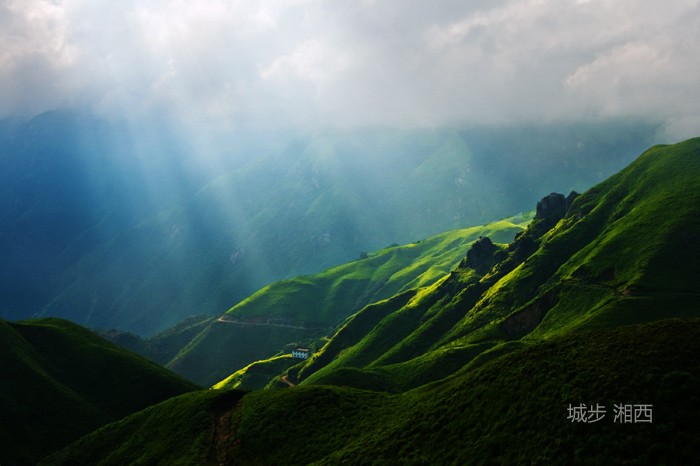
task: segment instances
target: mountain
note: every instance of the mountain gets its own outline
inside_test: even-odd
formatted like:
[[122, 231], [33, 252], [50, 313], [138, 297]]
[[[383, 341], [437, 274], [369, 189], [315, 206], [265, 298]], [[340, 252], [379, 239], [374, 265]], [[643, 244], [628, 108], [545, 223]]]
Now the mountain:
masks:
[[[205, 322], [197, 320], [146, 340], [143, 345], [150, 348], [161, 348], [157, 360], [172, 370], [204, 385], [210, 385], [257, 360], [268, 358], [299, 345], [316, 346], [316, 340], [332, 333], [345, 319], [365, 306], [410, 289], [431, 284], [440, 279], [459, 263], [471, 244], [481, 236], [490, 236], [501, 242], [508, 242], [529, 223], [529, 215], [521, 215], [485, 225], [443, 233], [406, 246], [392, 246], [373, 253], [363, 253], [361, 258], [315, 275], [296, 277], [268, 285], [233, 307], [224, 315]], [[175, 339], [175, 335], [187, 336]]]
[[[185, 395], [141, 412], [87, 436], [46, 460], [45, 464], [127, 464], [140, 459], [186, 464], [323, 464], [356, 463], [446, 464], [521, 463], [556, 464], [692, 464], [700, 443], [700, 423], [695, 417], [700, 408], [700, 289], [700, 215], [700, 138], [669, 146], [654, 146], [621, 172], [580, 195], [547, 195], [538, 204], [534, 220], [507, 246], [482, 238], [474, 242], [453, 272], [427, 286], [407, 290], [366, 307], [352, 316], [311, 359], [288, 370], [285, 378], [297, 387], [254, 391], [216, 390]], [[154, 433], [146, 443], [140, 440], [149, 425]]]
[[[133, 130], [92, 118], [67, 112], [48, 112], [28, 121], [0, 120], [0, 159], [3, 169], [0, 173], [0, 251], [4, 259], [0, 274], [0, 317], [15, 319], [31, 317], [45, 307], [61, 289], [60, 277], [83, 258], [119, 232], [128, 231], [165, 208], [177, 205], [196, 191], [192, 186], [203, 182], [194, 169], [186, 181], [176, 173], [171, 173], [172, 180], [164, 180], [157, 186], [144, 184], [154, 172], [165, 170], [162, 166], [154, 167], [140, 151], [128, 143]], [[156, 145], [174, 157], [177, 152], [167, 137]], [[176, 183], [180, 189], [168, 189], [170, 183]], [[151, 152], [152, 147], [143, 147], [139, 150]]]
[[591, 123], [489, 128], [404, 130], [378, 128], [270, 134], [237, 133], [214, 138], [194, 137], [156, 123], [149, 127], [138, 127], [61, 112], [42, 114], [27, 122], [0, 121], [0, 255], [0, 317], [18, 319], [36, 316], [61, 316], [94, 328], [113, 328], [151, 336], [194, 314], [217, 315], [272, 282], [299, 275], [314, 274], [393, 243], [406, 243], [452, 229], [486, 223], [530, 208], [544, 190], [582, 190], [622, 167], [644, 147], [656, 128], [643, 122], [605, 121]]
[[0, 321], [0, 414], [0, 462], [4, 465], [33, 464], [42, 457], [99, 427], [171, 397], [195, 390], [197, 386], [143, 358], [119, 348], [78, 325], [59, 319], [40, 319], [20, 322]]
[[[301, 386], [290, 389], [251, 392], [212, 390], [183, 395], [150, 408], [86, 436], [39, 464], [52, 465], [86, 464], [106, 466], [137, 463], [199, 465], [232, 464], [361, 464], [366, 463], [399, 464], [566, 464], [587, 463], [610, 464], [693, 464], [699, 444], [700, 424], [695, 417], [700, 407], [700, 357], [700, 320], [669, 320], [578, 334], [571, 337], [555, 337], [426, 386], [397, 395], [337, 386]], [[651, 405], [651, 423], [623, 423], [616, 419], [615, 405]], [[597, 423], [576, 423], [567, 418], [570, 406], [601, 405], [605, 416]]]
[[[393, 390], [405, 390], [445, 376], [467, 363], [500, 354], [555, 335], [672, 317], [697, 316], [700, 292], [697, 288], [700, 228], [699, 206], [700, 140], [695, 139], [671, 146], [655, 146], [624, 170], [578, 197], [552, 194], [539, 202], [536, 217], [526, 231], [504, 250], [491, 249], [491, 263], [480, 270], [467, 264], [433, 285], [421, 290], [407, 302], [377, 309], [368, 307], [349, 321], [299, 373], [299, 379], [324, 383], [342, 378], [344, 372], [350, 371], [359, 384]], [[367, 320], [375, 328], [366, 334]]]

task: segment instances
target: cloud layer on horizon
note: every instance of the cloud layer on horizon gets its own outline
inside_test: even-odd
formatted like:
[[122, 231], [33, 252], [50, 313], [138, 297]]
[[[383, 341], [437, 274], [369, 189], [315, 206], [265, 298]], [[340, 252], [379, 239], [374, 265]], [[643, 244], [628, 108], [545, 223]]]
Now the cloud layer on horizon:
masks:
[[0, 116], [29, 115], [60, 107], [83, 107], [113, 117], [168, 115], [184, 124], [234, 128], [245, 123], [285, 127], [314, 125], [353, 126], [362, 125], [423, 126], [459, 122], [463, 123], [592, 118], [601, 116], [650, 118], [666, 123], [669, 133], [683, 137], [697, 134], [700, 122], [700, 1], [687, 0], [642, 1], [608, 0], [441, 1], [437, 2], [372, 0], [341, 2], [318, 0], [265, 0], [256, 2], [213, 0], [202, 2], [152, 0], [113, 2], [82, 0], [4, 0], [0, 6]]

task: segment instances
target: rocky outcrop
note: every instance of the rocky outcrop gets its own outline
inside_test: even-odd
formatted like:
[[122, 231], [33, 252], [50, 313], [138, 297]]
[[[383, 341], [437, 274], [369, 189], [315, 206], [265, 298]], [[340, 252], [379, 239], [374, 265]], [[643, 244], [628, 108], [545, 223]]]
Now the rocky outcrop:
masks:
[[493, 264], [493, 256], [498, 249], [488, 237], [481, 237], [473, 243], [466, 257], [466, 266], [476, 269], [480, 269], [486, 267], [490, 268]]
[[565, 216], [567, 208], [567, 199], [564, 195], [557, 193], [552, 193], [542, 198], [537, 204], [535, 219], [545, 220], [550, 219], [555, 219], [557, 221]]
[[542, 198], [537, 204], [535, 217], [530, 227], [531, 232], [538, 238], [555, 226], [558, 221], [565, 217], [571, 205], [579, 194], [573, 190], [568, 196], [558, 193], [552, 193]]
[[529, 227], [516, 235], [514, 241], [504, 248], [496, 245], [487, 237], [481, 237], [473, 243], [464, 260], [460, 263], [459, 268], [470, 268], [485, 276], [493, 268], [493, 277], [500, 277], [512, 270], [536, 251], [539, 246], [541, 237], [556, 225], [561, 219], [565, 217], [575, 199], [580, 195], [574, 190], [567, 196], [557, 193], [551, 193], [540, 200], [537, 204], [535, 216]]
[[502, 250], [487, 237], [481, 237], [473, 243], [465, 258], [460, 265], [461, 268], [471, 268], [482, 274], [487, 272], [501, 259], [498, 253]]
[[579, 193], [575, 191], [571, 191], [567, 197], [566, 198], [566, 207], [567, 213], [574, 200], [580, 195]]

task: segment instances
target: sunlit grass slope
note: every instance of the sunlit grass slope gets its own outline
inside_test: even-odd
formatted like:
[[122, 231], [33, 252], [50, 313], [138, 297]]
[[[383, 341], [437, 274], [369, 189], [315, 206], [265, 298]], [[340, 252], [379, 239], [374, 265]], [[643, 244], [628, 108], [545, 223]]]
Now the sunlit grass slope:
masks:
[[98, 427], [176, 395], [196, 389], [195, 385], [143, 358], [109, 343], [88, 330], [70, 322], [58, 319], [43, 319], [13, 323], [0, 320], [0, 463], [4, 465], [29, 464]]
[[443, 233], [412, 244], [389, 247], [352, 262], [338, 266], [316, 275], [298, 277], [274, 283], [262, 289], [229, 310], [221, 320], [214, 319], [192, 338], [166, 366], [200, 383], [208, 385], [217, 382], [258, 359], [265, 359], [290, 349], [289, 345], [307, 345], [320, 337], [330, 334], [349, 316], [367, 305], [416, 287], [429, 285], [442, 278], [462, 260], [472, 242], [483, 236], [489, 236], [500, 242], [508, 242], [527, 225], [531, 216], [527, 214], [480, 226]]
[[391, 247], [369, 254], [367, 258], [342, 265], [313, 276], [295, 278], [278, 282], [264, 288], [230, 309], [227, 313], [230, 318], [278, 317], [292, 322], [296, 321], [303, 322], [310, 326], [333, 326], [339, 323], [352, 311], [410, 289], [432, 284], [455, 267], [465, 255], [471, 243], [482, 236], [490, 236], [494, 241], [504, 243], [509, 241], [530, 222], [528, 216], [519, 216], [481, 226], [451, 231], [408, 245]]
[[234, 389], [247, 390], [258, 389], [266, 386], [280, 379], [280, 374], [284, 373], [292, 366], [299, 363], [299, 360], [294, 360], [290, 354], [280, 355], [269, 359], [256, 361], [236, 372], [212, 387], [214, 389]]
[[[334, 383], [384, 390], [406, 390], [446, 376], [472, 361], [477, 365], [494, 356], [555, 335], [666, 318], [700, 315], [700, 215], [700, 138], [675, 145], [653, 147], [624, 170], [575, 199], [560, 222], [535, 219], [526, 232], [505, 250], [506, 254], [489, 271], [478, 273], [468, 267], [456, 269], [449, 277], [421, 290], [408, 301], [382, 307], [380, 312], [370, 306], [354, 316], [298, 374], [307, 383]], [[374, 326], [367, 331], [367, 320]]]
[[[290, 354], [294, 347], [302, 345], [308, 346], [322, 335], [316, 330], [263, 325], [254, 325], [223, 323], [215, 320], [198, 335], [166, 366], [170, 369], [206, 386], [216, 383], [254, 362], [281, 354]], [[263, 388], [263, 384], [253, 388]]]
[[[423, 387], [397, 395], [333, 386], [302, 386], [284, 390], [264, 390], [242, 395], [237, 391], [211, 391], [185, 395], [145, 410], [83, 438], [47, 460], [44, 464], [58, 465], [79, 464], [114, 465], [141, 463], [154, 464], [485, 464], [694, 464], [700, 441], [700, 424], [695, 417], [700, 408], [700, 320], [670, 320], [555, 337], [490, 361], [477, 369], [461, 373]], [[615, 405], [651, 405], [652, 423], [623, 423], [615, 420]], [[606, 414], [598, 423], [574, 423], [567, 419], [569, 405], [603, 405]]]
[[628, 167], [577, 198], [564, 219], [546, 235], [538, 250], [506, 279], [497, 284], [497, 291], [478, 303], [445, 340], [456, 342], [469, 341], [474, 324], [487, 319], [498, 322], [498, 332], [505, 339], [517, 338], [532, 331], [532, 337], [539, 338], [578, 329], [606, 327], [676, 316], [697, 315], [700, 310], [700, 214], [700, 139], [693, 139], [671, 146], [657, 146], [647, 151]]
[[13, 130], [0, 122], [0, 258], [0, 317], [60, 316], [94, 328], [115, 328], [150, 336], [193, 314], [218, 315], [269, 283], [298, 275], [315, 274], [392, 243], [403, 244], [453, 229], [486, 222], [528, 209], [544, 192], [586, 188], [627, 163], [655, 132], [650, 125], [627, 120], [496, 127], [405, 129], [373, 128], [239, 134], [229, 140], [210, 140], [203, 146], [173, 132], [91, 122], [62, 113], [40, 116]]
[[[164, 454], [169, 463], [194, 464], [331, 464], [356, 463], [437, 464], [693, 464], [700, 446], [700, 329], [700, 215], [700, 138], [674, 145], [653, 147], [620, 173], [578, 197], [549, 195], [539, 203], [535, 219], [508, 247], [482, 239], [471, 244], [464, 260], [443, 278], [372, 303], [353, 315], [303, 367], [293, 366], [289, 373], [301, 385], [281, 390], [258, 390], [241, 398], [238, 391], [217, 390], [188, 396], [153, 408], [83, 439], [49, 460], [49, 464], [127, 464]], [[174, 445], [170, 431], [157, 421], [181, 409], [201, 413], [187, 427], [174, 420], [171, 428], [191, 433], [194, 443]], [[621, 423], [614, 405], [650, 405], [652, 423]], [[595, 423], [570, 422], [568, 407], [603, 405], [606, 417]], [[146, 441], [134, 432], [143, 424], [158, 426], [155, 436]], [[223, 411], [211, 407], [221, 396]]]

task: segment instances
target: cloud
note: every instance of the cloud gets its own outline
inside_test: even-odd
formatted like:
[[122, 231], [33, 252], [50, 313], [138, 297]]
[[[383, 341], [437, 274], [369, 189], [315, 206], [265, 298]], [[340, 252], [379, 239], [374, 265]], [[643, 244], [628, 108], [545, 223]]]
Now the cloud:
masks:
[[672, 127], [692, 130], [700, 112], [696, 89], [700, 83], [700, 2], [687, 0], [644, 1], [622, 0], [540, 0], [472, 2], [446, 0], [429, 4], [419, 0], [344, 2], [317, 0], [264, 0], [259, 2], [211, 0], [199, 2], [152, 0], [116, 2], [77, 0], [54, 1], [6, 1], [0, 5], [0, 70], [0, 115], [30, 114], [64, 105], [84, 106], [107, 115], [167, 115], [188, 124], [233, 126], [254, 123], [261, 126], [318, 125], [430, 125], [454, 122], [497, 122], [619, 116], [662, 118]]
[[18, 112], [37, 112], [49, 107], [59, 105], [65, 95], [71, 94], [70, 83], [65, 73], [75, 65], [76, 57], [76, 48], [67, 41], [67, 21], [61, 7], [49, 3], [33, 0], [25, 1], [6, 1], [0, 4], [0, 115], [6, 115]]

